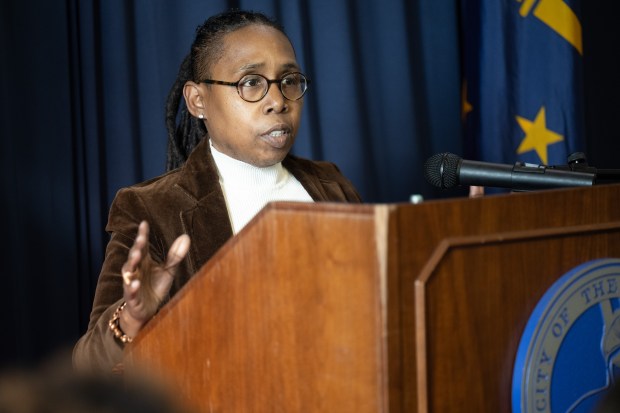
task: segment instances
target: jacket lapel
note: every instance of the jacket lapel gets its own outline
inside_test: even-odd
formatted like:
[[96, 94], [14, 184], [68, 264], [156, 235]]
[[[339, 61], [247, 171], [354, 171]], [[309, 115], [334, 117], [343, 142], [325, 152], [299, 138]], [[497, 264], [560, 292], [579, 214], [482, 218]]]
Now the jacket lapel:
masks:
[[191, 238], [192, 242], [189, 254], [191, 270], [193, 274], [203, 266], [208, 260], [233, 234], [223, 193], [220, 186], [216, 166], [210, 151], [208, 139], [203, 139], [189, 157], [183, 168], [182, 175], [177, 185], [184, 191], [186, 195], [194, 200], [191, 207], [180, 212], [183, 228]]

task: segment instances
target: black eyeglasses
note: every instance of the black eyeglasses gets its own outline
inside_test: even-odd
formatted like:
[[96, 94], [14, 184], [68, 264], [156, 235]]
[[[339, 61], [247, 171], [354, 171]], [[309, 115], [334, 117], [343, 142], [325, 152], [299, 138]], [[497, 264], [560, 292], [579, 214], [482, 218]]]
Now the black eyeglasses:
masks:
[[202, 80], [202, 83], [232, 86], [236, 87], [239, 95], [243, 99], [249, 102], [257, 102], [264, 98], [268, 92], [269, 88], [272, 83], [278, 84], [281, 92], [285, 98], [292, 101], [299, 100], [306, 92], [310, 81], [304, 74], [297, 72], [286, 74], [279, 79], [268, 79], [262, 75], [256, 74], [247, 75], [243, 77], [237, 82], [228, 82], [210, 79]]

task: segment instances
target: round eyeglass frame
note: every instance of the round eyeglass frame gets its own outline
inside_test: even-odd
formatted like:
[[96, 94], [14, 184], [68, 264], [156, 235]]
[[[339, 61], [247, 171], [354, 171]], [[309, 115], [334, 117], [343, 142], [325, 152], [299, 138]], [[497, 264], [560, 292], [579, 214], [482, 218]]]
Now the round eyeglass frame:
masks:
[[[211, 79], [206, 79], [199, 81], [202, 83], [218, 85], [232, 86], [236, 88], [239, 96], [244, 100], [248, 102], [253, 103], [260, 101], [268, 94], [271, 84], [275, 83], [279, 85], [279, 89], [285, 99], [292, 101], [300, 100], [306, 93], [311, 82], [302, 72], [291, 72], [284, 75], [279, 79], [271, 79], [259, 74], [252, 74], [244, 75], [238, 82], [230, 82]], [[249, 76], [255, 77], [257, 76], [262, 78], [267, 81], [267, 86], [260, 98], [253, 100], [249, 100], [243, 97], [240, 86], [243, 81]], [[282, 83], [284, 79], [293, 75], [297, 75], [302, 77], [305, 81], [305, 87], [300, 96], [294, 99], [287, 97], [282, 87]]]

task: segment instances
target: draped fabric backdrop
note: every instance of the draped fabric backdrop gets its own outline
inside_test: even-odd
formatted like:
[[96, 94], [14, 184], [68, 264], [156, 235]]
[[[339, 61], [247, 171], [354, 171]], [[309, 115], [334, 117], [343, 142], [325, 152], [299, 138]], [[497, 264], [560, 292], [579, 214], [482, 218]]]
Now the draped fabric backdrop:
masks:
[[[333, 161], [351, 179], [367, 202], [408, 202], [411, 194], [422, 194], [426, 198], [464, 195], [464, 190], [447, 193], [434, 192], [424, 181], [422, 164], [431, 154], [448, 151], [462, 154], [459, 0], [242, 0], [58, 0], [0, 1], [0, 105], [2, 208], [4, 239], [1, 258], [4, 295], [0, 310], [2, 332], [0, 365], [37, 361], [71, 346], [85, 330], [108, 235], [104, 231], [109, 205], [118, 189], [164, 173], [166, 144], [164, 101], [183, 57], [187, 53], [196, 27], [211, 15], [232, 7], [259, 10], [278, 19], [285, 27], [297, 51], [298, 59], [313, 83], [305, 101], [304, 116], [294, 152], [302, 156]], [[593, 101], [603, 97], [610, 87], [590, 88]], [[598, 113], [612, 113], [599, 111], [595, 102], [588, 109], [593, 120]], [[609, 153], [599, 139], [594, 146], [601, 153]], [[605, 131], [600, 122], [593, 122], [601, 136]]]
[[583, 50], [580, 0], [503, 1], [462, 0], [463, 50], [463, 116], [465, 123], [465, 138], [472, 143], [471, 148], [475, 158], [488, 162], [513, 163], [517, 160], [534, 164], [565, 165], [570, 154], [580, 151], [585, 153], [583, 95]]

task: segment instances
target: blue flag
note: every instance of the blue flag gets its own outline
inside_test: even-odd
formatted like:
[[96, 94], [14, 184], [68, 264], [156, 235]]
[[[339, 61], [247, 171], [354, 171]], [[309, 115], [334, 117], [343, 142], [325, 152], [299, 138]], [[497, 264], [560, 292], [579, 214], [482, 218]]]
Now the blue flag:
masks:
[[582, 60], [583, 54], [581, 28], [577, 1], [550, 0], [461, 0], [463, 64], [462, 112], [466, 142], [466, 157], [487, 162], [510, 163], [521, 161], [535, 164], [566, 165], [568, 156], [574, 152], [585, 151], [583, 100]]

